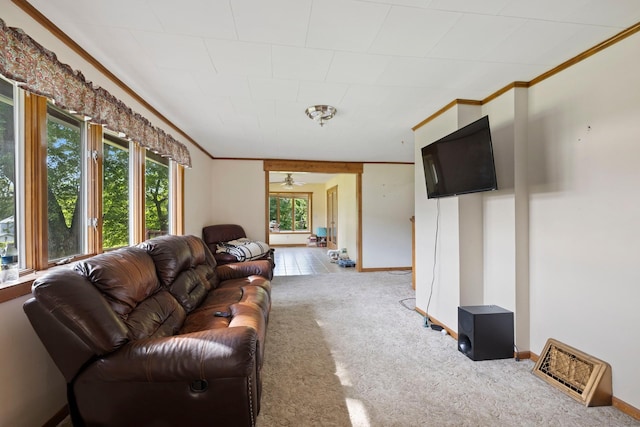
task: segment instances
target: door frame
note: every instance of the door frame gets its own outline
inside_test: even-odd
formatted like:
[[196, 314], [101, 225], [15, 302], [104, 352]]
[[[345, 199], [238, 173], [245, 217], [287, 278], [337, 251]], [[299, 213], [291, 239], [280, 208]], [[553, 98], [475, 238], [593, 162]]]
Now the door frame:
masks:
[[290, 160], [263, 160], [263, 168], [265, 175], [265, 233], [268, 244], [269, 234], [269, 172], [299, 172], [322, 173], [347, 174], [356, 174], [356, 203], [357, 211], [356, 248], [357, 256], [356, 271], [361, 272], [363, 263], [362, 256], [362, 184], [363, 162], [340, 162], [318, 161]]
[[[338, 213], [338, 194], [339, 194], [337, 185], [326, 189], [326, 206], [327, 246], [330, 249], [336, 249], [339, 247], [333, 237], [337, 235]], [[335, 193], [335, 198], [331, 198], [332, 193]], [[336, 216], [334, 218], [334, 212]]]

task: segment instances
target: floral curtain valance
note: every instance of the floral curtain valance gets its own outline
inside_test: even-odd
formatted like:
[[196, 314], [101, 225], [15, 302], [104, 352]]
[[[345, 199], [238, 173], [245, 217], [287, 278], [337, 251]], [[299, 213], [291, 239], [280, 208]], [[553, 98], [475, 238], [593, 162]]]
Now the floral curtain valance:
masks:
[[53, 99], [58, 107], [90, 117], [92, 122], [104, 125], [113, 131], [122, 132], [130, 139], [164, 157], [168, 157], [186, 167], [191, 167], [190, 155], [186, 146], [152, 124], [148, 120], [132, 110], [104, 89], [96, 86], [86, 80], [82, 73], [59, 61], [54, 53], [46, 49], [18, 28], [7, 27], [4, 21], [0, 18], [0, 74], [19, 83], [20, 87], [33, 93]]

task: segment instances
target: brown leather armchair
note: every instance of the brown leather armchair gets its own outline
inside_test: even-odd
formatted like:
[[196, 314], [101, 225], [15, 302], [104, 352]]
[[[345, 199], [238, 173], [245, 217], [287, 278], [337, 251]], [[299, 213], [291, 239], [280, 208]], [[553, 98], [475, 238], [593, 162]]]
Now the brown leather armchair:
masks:
[[[217, 248], [218, 244], [247, 237], [246, 233], [242, 226], [235, 224], [219, 224], [215, 225], [205, 226], [202, 231], [202, 235], [203, 239], [219, 265], [238, 262], [238, 259], [234, 256], [228, 253], [217, 253]], [[264, 259], [269, 261], [272, 269], [275, 267], [274, 248], [270, 248], [270, 250], [258, 259]]]

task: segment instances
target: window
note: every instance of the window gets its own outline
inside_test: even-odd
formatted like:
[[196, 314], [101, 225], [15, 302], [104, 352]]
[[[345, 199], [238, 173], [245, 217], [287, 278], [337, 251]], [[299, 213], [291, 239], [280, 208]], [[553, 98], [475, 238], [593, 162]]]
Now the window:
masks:
[[84, 190], [83, 179], [83, 145], [82, 130], [84, 123], [49, 106], [47, 122], [47, 175], [48, 247], [49, 260], [54, 260], [83, 253], [83, 194]]
[[[75, 257], [97, 254], [102, 251], [138, 243], [147, 238], [162, 234], [183, 232], [182, 188], [184, 176], [181, 167], [165, 158], [149, 152], [136, 143], [123, 140], [105, 131], [101, 125], [90, 124], [68, 112], [60, 109], [41, 96], [22, 92], [12, 83], [0, 78], [0, 254], [20, 254], [17, 273], [26, 274], [34, 270], [41, 270]], [[0, 301], [14, 293], [5, 293], [5, 288], [13, 287], [13, 279], [3, 283], [4, 271], [0, 271]], [[29, 288], [19, 281], [16, 285], [27, 294]]]
[[129, 177], [130, 163], [129, 143], [107, 134], [103, 141], [103, 215], [102, 236], [104, 249], [109, 249], [126, 246], [130, 243], [130, 181]]
[[270, 228], [273, 230], [296, 232], [309, 232], [311, 228], [310, 220], [311, 216], [311, 193], [269, 193]]
[[169, 230], [169, 163], [168, 159], [147, 151], [145, 165], [145, 238], [152, 238], [159, 235], [168, 234]]
[[4, 80], [0, 79], [0, 253], [4, 254], [17, 251], [17, 235], [16, 194], [16, 148], [14, 127], [15, 117], [14, 89], [13, 85]]

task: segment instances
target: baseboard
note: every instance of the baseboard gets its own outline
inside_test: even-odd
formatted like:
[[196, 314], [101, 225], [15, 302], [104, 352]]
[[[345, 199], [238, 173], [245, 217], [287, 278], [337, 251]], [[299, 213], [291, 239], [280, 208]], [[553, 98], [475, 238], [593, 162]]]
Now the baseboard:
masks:
[[411, 271], [413, 267], [382, 267], [378, 268], [363, 268], [359, 271], [364, 272], [371, 272], [392, 271]]
[[612, 405], [619, 410], [624, 413], [632, 417], [637, 420], [640, 420], [640, 409], [637, 408], [613, 396], [612, 399]]
[[55, 427], [65, 419], [69, 414], [69, 410], [68, 405], [66, 405], [60, 409], [56, 414], [43, 425], [43, 427]]

